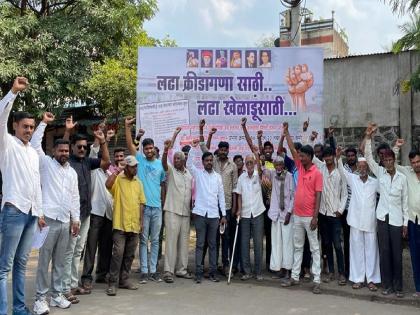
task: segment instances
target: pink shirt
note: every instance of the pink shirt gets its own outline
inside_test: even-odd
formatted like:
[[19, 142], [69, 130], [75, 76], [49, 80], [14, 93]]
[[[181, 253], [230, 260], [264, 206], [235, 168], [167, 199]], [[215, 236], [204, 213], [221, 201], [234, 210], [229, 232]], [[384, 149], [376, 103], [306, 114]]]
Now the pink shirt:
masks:
[[298, 180], [296, 190], [294, 208], [294, 214], [301, 217], [312, 217], [315, 209], [316, 201], [316, 192], [322, 192], [323, 186], [323, 179], [322, 175], [316, 166], [317, 165], [312, 165], [307, 171], [303, 166], [299, 159], [295, 160], [295, 164], [298, 170]]

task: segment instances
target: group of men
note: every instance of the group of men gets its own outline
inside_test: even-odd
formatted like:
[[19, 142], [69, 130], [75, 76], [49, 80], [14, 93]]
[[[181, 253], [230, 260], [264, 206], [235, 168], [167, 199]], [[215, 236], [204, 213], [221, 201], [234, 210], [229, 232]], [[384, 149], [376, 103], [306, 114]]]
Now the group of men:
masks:
[[[165, 140], [162, 157], [158, 155], [153, 139], [143, 138], [145, 131], [140, 128], [134, 141], [132, 135], [135, 119], [125, 118], [125, 135], [128, 148], [115, 148], [112, 162], [107, 145], [116, 132], [101, 124], [94, 134], [95, 139], [89, 150], [87, 136], [73, 133], [77, 124], [71, 117], [66, 120], [64, 137], [55, 140], [51, 157], [44, 153], [42, 142], [46, 127], [55, 120], [53, 114], [46, 112], [35, 130], [35, 118], [28, 113], [16, 112], [13, 118], [14, 137], [7, 132], [8, 117], [17, 94], [28, 86], [27, 78], [17, 77], [9, 93], [0, 102], [0, 166], [3, 182], [3, 193], [0, 216], [0, 315], [7, 314], [7, 275], [13, 269], [13, 314], [31, 314], [25, 305], [25, 269], [35, 233], [48, 229], [47, 237], [39, 251], [34, 314], [47, 314], [50, 307], [66, 308], [80, 302], [77, 295], [90, 294], [94, 283], [108, 283], [106, 294], [114, 297], [119, 289], [137, 290], [138, 286], [129, 277], [135, 254], [139, 249], [139, 283], [144, 284], [151, 281], [173, 283], [178, 276], [201, 283], [205, 277], [214, 282], [219, 282], [218, 274], [229, 275], [229, 265], [233, 264], [233, 274], [241, 273], [241, 280], [245, 281], [255, 276], [257, 281], [263, 280], [263, 258], [265, 234], [266, 268], [287, 288], [313, 276], [313, 293], [321, 293], [320, 283], [337, 279], [340, 286], [351, 280], [354, 289], [359, 289], [366, 283], [369, 290], [375, 291], [381, 282], [384, 296], [393, 293], [402, 298], [402, 259], [403, 237], [409, 237], [416, 295], [420, 296], [420, 154], [414, 150], [409, 155], [411, 166], [404, 167], [396, 164], [399, 149], [405, 142], [398, 139], [394, 148], [382, 145], [378, 148], [379, 164], [373, 157], [371, 139], [378, 126], [370, 123], [359, 151], [354, 148], [345, 149], [346, 163], [341, 160], [342, 148], [336, 147], [333, 128], [328, 130], [326, 145], [316, 144], [318, 133], [308, 133], [309, 119], [303, 125], [303, 143], [294, 143], [285, 122], [275, 158], [273, 144], [268, 141], [262, 144], [263, 132], [257, 132], [258, 146], [254, 144], [247, 130], [245, 117], [240, 122], [251, 153], [243, 158], [240, 154], [229, 160], [229, 143], [221, 141], [215, 153], [210, 152], [212, 137], [218, 130], [211, 128], [206, 141], [204, 136], [205, 120], [199, 122], [199, 137], [178, 151], [173, 150], [181, 128], [175, 129], [172, 139]], [[188, 269], [188, 255], [191, 218], [195, 227], [195, 276]], [[165, 247], [162, 279], [157, 270], [163, 225], [165, 233]], [[252, 267], [250, 248], [251, 238], [254, 250], [254, 263]], [[207, 252], [209, 265], [208, 274], [204, 269]], [[238, 227], [237, 241], [234, 247], [235, 231]], [[79, 265], [82, 260], [83, 270], [79, 276]], [[51, 282], [47, 278], [51, 263]], [[283, 146], [286, 139], [290, 154]], [[321, 279], [321, 265], [325, 273]]]

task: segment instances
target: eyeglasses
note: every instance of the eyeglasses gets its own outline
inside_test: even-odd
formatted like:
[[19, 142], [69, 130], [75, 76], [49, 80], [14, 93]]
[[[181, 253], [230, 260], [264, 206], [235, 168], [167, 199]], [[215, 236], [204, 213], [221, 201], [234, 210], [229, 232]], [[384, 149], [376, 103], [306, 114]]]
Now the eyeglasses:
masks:
[[86, 145], [77, 145], [77, 149], [81, 150], [82, 149], [87, 150], [88, 146]]

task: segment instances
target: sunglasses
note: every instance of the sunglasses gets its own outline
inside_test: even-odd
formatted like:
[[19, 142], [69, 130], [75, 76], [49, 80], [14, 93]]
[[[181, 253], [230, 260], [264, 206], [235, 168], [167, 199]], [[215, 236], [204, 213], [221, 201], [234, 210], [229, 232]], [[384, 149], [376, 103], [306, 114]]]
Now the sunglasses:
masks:
[[77, 145], [77, 149], [81, 150], [82, 149], [87, 150], [88, 146], [86, 145]]

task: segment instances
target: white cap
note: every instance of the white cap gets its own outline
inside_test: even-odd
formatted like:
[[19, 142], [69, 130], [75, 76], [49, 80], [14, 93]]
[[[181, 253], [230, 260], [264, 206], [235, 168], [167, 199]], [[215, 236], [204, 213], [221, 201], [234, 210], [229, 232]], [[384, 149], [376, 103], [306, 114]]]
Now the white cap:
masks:
[[358, 162], [367, 162], [366, 158], [362, 157], [358, 157]]

